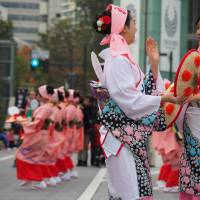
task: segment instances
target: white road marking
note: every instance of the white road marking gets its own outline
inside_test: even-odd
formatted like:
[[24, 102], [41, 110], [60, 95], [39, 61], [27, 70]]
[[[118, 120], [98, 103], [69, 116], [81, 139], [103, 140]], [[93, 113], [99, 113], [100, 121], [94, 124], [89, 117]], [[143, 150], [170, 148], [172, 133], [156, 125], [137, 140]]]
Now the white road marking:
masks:
[[0, 161], [3, 161], [8, 160], [14, 158], [14, 155], [9, 155], [11, 156], [5, 156], [0, 158]]
[[107, 172], [106, 168], [102, 168], [95, 177], [86, 189], [77, 200], [91, 200], [96, 192], [99, 186], [102, 182]]

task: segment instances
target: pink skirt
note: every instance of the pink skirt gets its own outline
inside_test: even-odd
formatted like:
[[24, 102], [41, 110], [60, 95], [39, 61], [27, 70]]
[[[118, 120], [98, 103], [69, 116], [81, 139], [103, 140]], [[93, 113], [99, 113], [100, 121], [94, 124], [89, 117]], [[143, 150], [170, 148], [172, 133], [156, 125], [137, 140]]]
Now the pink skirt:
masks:
[[200, 200], [200, 196], [193, 195], [182, 192], [181, 192], [179, 196], [179, 200]]

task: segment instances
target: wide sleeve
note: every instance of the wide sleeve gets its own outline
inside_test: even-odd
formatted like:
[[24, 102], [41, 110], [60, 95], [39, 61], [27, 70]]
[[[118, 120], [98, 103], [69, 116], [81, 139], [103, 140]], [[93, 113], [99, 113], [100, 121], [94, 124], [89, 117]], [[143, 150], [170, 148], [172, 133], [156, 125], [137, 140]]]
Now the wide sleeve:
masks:
[[154, 79], [153, 74], [151, 70], [152, 69], [149, 69], [145, 76], [144, 81], [144, 86], [145, 94], [150, 95], [157, 96], [162, 94], [165, 90], [164, 82], [160, 73], [159, 71], [158, 74], [158, 75], [156, 79]]
[[113, 58], [110, 62], [106, 63], [105, 62], [106, 78], [106, 86], [111, 97], [122, 110], [126, 115], [128, 117], [135, 120], [137, 119], [153, 113], [153, 112], [158, 111], [160, 106], [161, 98], [160, 96], [156, 96], [146, 95], [141, 92], [141, 88], [139, 87], [135, 87], [137, 86], [138, 72], [137, 66], [131, 66], [127, 60], [122, 58]]
[[41, 106], [37, 108], [34, 112], [33, 117], [33, 121], [25, 123], [24, 125], [23, 123], [23, 129], [26, 135], [27, 134], [31, 134], [35, 132], [39, 131], [39, 130], [41, 127], [43, 123], [45, 115], [45, 111], [44, 106]]

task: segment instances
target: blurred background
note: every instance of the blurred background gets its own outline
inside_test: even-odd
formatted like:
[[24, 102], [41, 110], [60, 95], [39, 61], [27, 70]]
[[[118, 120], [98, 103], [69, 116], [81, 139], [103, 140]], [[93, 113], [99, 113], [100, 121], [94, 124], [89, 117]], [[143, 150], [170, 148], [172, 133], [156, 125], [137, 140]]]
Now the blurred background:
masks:
[[0, 0], [0, 111], [0, 126], [3, 126], [8, 106], [15, 105], [22, 108], [29, 90], [33, 89], [42, 84], [48, 84], [56, 86], [64, 85], [69, 88], [77, 89], [84, 95], [89, 94], [88, 81], [95, 78], [90, 60], [90, 53], [93, 49], [97, 54], [102, 48], [98, 45], [101, 38], [93, 29], [92, 26], [95, 15], [99, 13], [105, 8], [107, 4], [112, 3], [128, 8], [136, 13], [138, 30], [135, 43], [131, 48], [136, 59], [142, 69], [146, 72], [148, 63], [145, 52], [145, 39], [150, 35], [157, 40], [160, 48], [161, 61], [160, 66], [161, 72], [164, 77], [173, 80], [176, 69], [181, 58], [188, 49], [197, 48], [197, 42], [195, 36], [195, 22], [199, 15], [200, 5], [200, 0], [116, 0], [112, 1], [108, 0], [6, 0]]

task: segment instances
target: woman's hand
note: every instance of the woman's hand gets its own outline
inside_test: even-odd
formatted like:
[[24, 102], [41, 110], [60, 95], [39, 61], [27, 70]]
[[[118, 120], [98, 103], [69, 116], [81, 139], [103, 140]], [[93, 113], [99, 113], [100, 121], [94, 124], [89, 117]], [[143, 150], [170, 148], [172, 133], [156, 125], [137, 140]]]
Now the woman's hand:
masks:
[[190, 102], [196, 102], [200, 101], [200, 94], [195, 95], [191, 96], [187, 99], [188, 104]]
[[157, 78], [158, 72], [158, 66], [160, 61], [160, 57], [158, 48], [157, 43], [152, 37], [148, 37], [146, 41], [146, 48], [147, 56], [148, 56], [151, 67], [152, 72], [155, 79]]
[[177, 104], [184, 104], [186, 100], [186, 97], [182, 96], [180, 97], [176, 97], [171, 94], [165, 94], [161, 96], [161, 103], [166, 103], [167, 102]]

